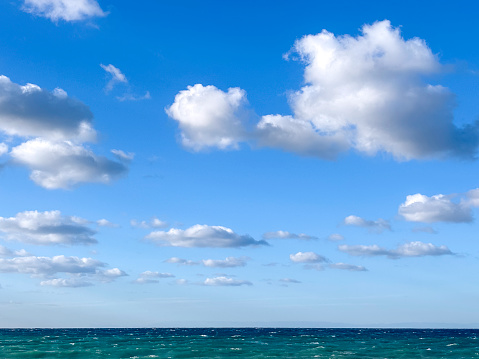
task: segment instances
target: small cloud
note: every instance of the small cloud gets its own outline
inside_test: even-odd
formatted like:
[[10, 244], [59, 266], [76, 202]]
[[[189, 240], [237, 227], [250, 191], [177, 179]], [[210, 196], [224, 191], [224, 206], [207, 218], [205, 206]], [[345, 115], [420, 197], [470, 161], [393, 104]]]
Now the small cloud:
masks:
[[258, 241], [247, 235], [241, 235], [237, 234], [228, 228], [220, 226], [211, 226], [198, 224], [184, 230], [173, 228], [168, 231], [155, 231], [146, 236], [147, 239], [161, 246], [186, 247], [202, 247], [219, 248], [238, 247], [258, 245], [269, 245], [264, 240]]
[[128, 276], [128, 274], [118, 268], [111, 268], [113, 269], [103, 270], [97, 270], [96, 273], [96, 278], [101, 281], [104, 282], [110, 282], [120, 277], [127, 276]]
[[282, 230], [279, 231], [267, 232], [262, 235], [263, 239], [302, 239], [306, 240], [317, 239], [317, 237], [304, 234], [304, 233], [297, 234], [286, 231], [280, 231]]
[[9, 148], [7, 144], [3, 143], [0, 143], [0, 156], [4, 155], [4, 154], [8, 153]]
[[319, 263], [326, 262], [329, 260], [328, 259], [313, 252], [299, 252], [295, 254], [290, 254], [290, 258], [292, 262], [299, 263]]
[[107, 13], [103, 11], [96, 0], [24, 0], [24, 3], [21, 9], [26, 12], [38, 16], [45, 17], [55, 22], [62, 20], [69, 22], [82, 21], [95, 17], [103, 17], [107, 15]]
[[164, 261], [166, 263], [178, 264], [183, 265], [198, 265], [201, 263], [194, 261], [188, 260], [176, 257], [172, 257]]
[[333, 241], [340, 241], [346, 239], [340, 234], [335, 233], [333, 234], [332, 234], [328, 236], [328, 240]]
[[158, 279], [169, 278], [173, 278], [176, 276], [170, 273], [163, 273], [148, 271], [144, 271], [146, 272], [141, 273], [138, 278], [134, 281], [134, 283], [141, 284], [160, 283]]
[[352, 271], [367, 271], [366, 267], [354, 265], [343, 263], [331, 263], [333, 264], [329, 264], [329, 268], [336, 269]]
[[375, 221], [370, 220], [366, 220], [360, 217], [354, 215], [350, 215], [344, 219], [343, 224], [349, 226], [355, 226], [367, 228], [372, 232], [381, 233], [385, 230], [391, 230], [391, 226], [390, 226], [389, 222], [381, 218]]
[[129, 101], [139, 101], [144, 100], [151, 99], [151, 96], [149, 91], [146, 91], [145, 95], [141, 96], [130, 94], [125, 94], [121, 96], [117, 96], [117, 98], [120, 102]]
[[437, 231], [433, 228], [429, 226], [424, 226], [426, 227], [414, 227], [412, 230], [412, 232], [416, 233], [420, 232], [433, 234], [437, 234]]
[[90, 282], [74, 278], [70, 279], [58, 278], [54, 278], [56, 279], [52, 279], [39, 282], [41, 286], [65, 287], [74, 287], [72, 288], [83, 287], [91, 286], [94, 285]]
[[242, 267], [246, 265], [247, 260], [248, 259], [244, 257], [240, 258], [230, 257], [228, 257], [224, 260], [216, 260], [210, 259], [202, 260], [203, 265], [207, 267], [217, 267], [221, 268], [238, 267]]
[[243, 280], [237, 280], [233, 278], [223, 276], [219, 276], [221, 277], [208, 278], [204, 281], [204, 285], [209, 286], [239, 286], [246, 285], [251, 286], [252, 284], [251, 282]]
[[110, 80], [107, 84], [105, 88], [105, 92], [107, 93], [111, 91], [117, 84], [122, 83], [128, 83], [128, 80], [127, 80], [125, 75], [116, 67], [111, 64], [107, 65], [100, 64], [100, 65], [105, 71], [111, 75], [111, 79]]
[[111, 222], [105, 219], [101, 219], [96, 221], [97, 225], [101, 227], [111, 227], [109, 228], [119, 227], [119, 225]]
[[299, 284], [303, 282], [294, 279], [288, 278], [283, 278], [279, 280], [281, 282], [287, 284]]
[[409, 242], [399, 246], [393, 250], [389, 250], [376, 245], [342, 245], [338, 246], [339, 250], [353, 256], [386, 256], [392, 259], [396, 259], [404, 257], [440, 256], [441, 255], [455, 255], [450, 249], [443, 245], [439, 246], [436, 246], [431, 243], [425, 243], [417, 241], [415, 242]]
[[161, 220], [156, 217], [154, 217], [149, 221], [138, 221], [134, 219], [130, 221], [130, 225], [133, 227], [142, 228], [146, 229], [147, 228], [165, 228], [169, 226], [169, 223]]
[[134, 158], [135, 154], [130, 152], [128, 153], [123, 152], [125, 151], [119, 150], [114, 149], [110, 151], [121, 161], [131, 162]]

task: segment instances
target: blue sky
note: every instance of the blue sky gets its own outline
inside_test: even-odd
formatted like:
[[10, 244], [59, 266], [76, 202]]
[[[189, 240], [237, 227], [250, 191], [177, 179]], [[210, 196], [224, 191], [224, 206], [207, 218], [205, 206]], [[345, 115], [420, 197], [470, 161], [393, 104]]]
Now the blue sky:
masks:
[[0, 327], [190, 326], [231, 325], [332, 326], [477, 326], [478, 271], [477, 211], [479, 196], [477, 177], [479, 52], [474, 45], [479, 33], [475, 21], [477, 6], [471, 2], [376, 2], [293, 2], [147, 1], [140, 4], [127, 1], [65, 0], [18, 0], [0, 3]]

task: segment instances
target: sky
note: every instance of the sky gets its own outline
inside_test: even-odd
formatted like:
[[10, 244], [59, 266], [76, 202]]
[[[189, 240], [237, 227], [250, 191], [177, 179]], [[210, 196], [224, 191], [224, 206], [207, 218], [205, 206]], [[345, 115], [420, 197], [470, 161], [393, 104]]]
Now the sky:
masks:
[[477, 273], [479, 269], [478, 212], [479, 87], [478, 4], [471, 1], [386, 1], [203, 1], [13, 0], [0, 2], [0, 327], [175, 327], [179, 326], [436, 327], [475, 327], [479, 325]]

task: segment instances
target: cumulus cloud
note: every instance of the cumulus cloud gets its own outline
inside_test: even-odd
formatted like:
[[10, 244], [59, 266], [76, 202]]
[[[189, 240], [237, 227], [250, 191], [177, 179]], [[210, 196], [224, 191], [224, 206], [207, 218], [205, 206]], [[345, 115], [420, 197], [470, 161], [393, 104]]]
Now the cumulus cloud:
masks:
[[307, 85], [293, 95], [290, 100], [296, 119], [311, 123], [317, 133], [328, 142], [335, 135], [341, 145], [346, 139], [351, 147], [368, 154], [385, 151], [400, 159], [423, 158], [435, 157], [449, 154], [472, 156], [479, 142], [476, 125], [458, 129], [453, 123], [454, 96], [448, 89], [438, 85], [430, 85], [424, 82], [424, 77], [441, 71], [441, 64], [423, 40], [416, 38], [406, 40], [401, 36], [399, 28], [393, 28], [388, 20], [363, 26], [361, 36], [337, 36], [325, 30], [316, 35], [307, 35], [295, 43], [293, 50], [306, 65], [304, 76]]
[[214, 86], [204, 86], [200, 84], [192, 86], [188, 86], [187, 90], [180, 91], [176, 96], [173, 104], [165, 110], [169, 117], [170, 117], [178, 122], [181, 133], [182, 144], [187, 147], [196, 151], [210, 147], [216, 147], [221, 149], [232, 148], [237, 148], [238, 144], [244, 137], [244, 130], [241, 117], [242, 107], [246, 102], [246, 92], [239, 88], [229, 88], [227, 92], [222, 91]]
[[133, 283], [142, 284], [159, 283], [159, 279], [168, 278], [173, 278], [176, 276], [170, 273], [162, 273], [150, 271], [146, 271], [142, 273], [141, 273], [138, 278]]
[[450, 196], [440, 194], [429, 197], [418, 193], [419, 194], [410, 195], [406, 197], [406, 201], [400, 205], [398, 212], [402, 216], [408, 221], [429, 223], [438, 222], [472, 222], [473, 220], [471, 209], [471, 205], [475, 203], [462, 201], [458, 203], [452, 201]]
[[108, 227], [112, 228], [114, 227], [118, 227], [120, 226], [116, 224], [109, 221], [105, 219], [101, 219], [96, 221], [97, 225], [103, 227]]
[[454, 255], [449, 248], [443, 245], [439, 246], [436, 246], [431, 243], [425, 243], [417, 241], [403, 244], [392, 250], [385, 249], [377, 245], [342, 245], [338, 246], [339, 250], [353, 256], [386, 256], [393, 259], [404, 257], [438, 256], [443, 255]]
[[32, 170], [30, 177], [36, 184], [48, 189], [68, 189], [80, 183], [108, 183], [112, 180], [124, 175], [128, 169], [124, 164], [110, 160], [105, 157], [96, 155], [91, 151], [80, 145], [76, 145], [69, 141], [53, 142], [43, 139], [38, 138], [26, 142], [12, 149], [11, 153], [14, 163], [26, 166]]
[[252, 285], [252, 283], [248, 281], [242, 280], [238, 280], [233, 278], [222, 276], [217, 276], [219, 277], [208, 278], [204, 281], [204, 285], [211, 286], [237, 286], [248, 285], [248, 286]]
[[329, 268], [336, 269], [352, 271], [367, 271], [367, 270], [364, 266], [360, 266], [343, 263], [331, 263], [333, 264], [329, 264]]
[[44, 17], [56, 22], [60, 20], [69, 21], [80, 21], [95, 17], [103, 17], [107, 15], [101, 8], [96, 0], [24, 0], [24, 5], [21, 7], [23, 11], [34, 14], [34, 15]]
[[227, 257], [226, 259], [222, 260], [216, 260], [210, 259], [202, 260], [203, 265], [207, 267], [218, 267], [222, 268], [237, 267], [241, 267], [245, 266], [248, 259], [244, 257], [240, 258], [232, 257]]
[[100, 64], [100, 65], [107, 73], [111, 75], [111, 78], [107, 84], [105, 88], [105, 90], [107, 93], [111, 91], [115, 86], [116, 85], [120, 83], [128, 83], [128, 80], [127, 80], [125, 75], [116, 67], [111, 64], [107, 65]]
[[88, 107], [81, 102], [68, 96], [65, 91], [58, 89], [52, 92], [42, 89], [38, 85], [28, 84], [23, 86], [12, 82], [8, 77], [0, 75], [0, 131], [8, 135], [24, 137], [41, 137], [51, 140], [64, 140], [73, 139], [79, 141], [92, 141], [97, 137], [92, 125], [93, 115]]
[[200, 263], [196, 261], [188, 260], [177, 257], [172, 257], [168, 259], [163, 262], [183, 265], [199, 265]]
[[389, 222], [381, 218], [375, 221], [370, 220], [366, 220], [360, 217], [354, 215], [350, 215], [344, 219], [343, 224], [350, 226], [355, 226], [368, 228], [371, 232], [381, 233], [385, 230], [391, 230]]
[[266, 239], [303, 239], [308, 240], [313, 239], [317, 239], [317, 237], [304, 234], [304, 233], [297, 234], [286, 231], [280, 231], [282, 230], [278, 231], [267, 232], [263, 234], [263, 238]]
[[290, 258], [292, 262], [299, 263], [318, 263], [327, 262], [328, 260], [324, 257], [317, 254], [313, 252], [298, 252], [295, 254], [290, 254]]
[[97, 270], [95, 274], [95, 278], [103, 282], [110, 282], [120, 277], [127, 276], [128, 276], [128, 274], [122, 270], [118, 268], [111, 268], [113, 269], [101, 270]]
[[0, 232], [4, 234], [4, 239], [17, 241], [32, 244], [42, 245], [61, 244], [69, 245], [84, 244], [92, 244], [98, 242], [93, 237], [95, 231], [88, 227], [88, 221], [79, 217], [71, 216], [63, 216], [60, 211], [47, 211], [43, 212], [33, 211], [26, 211], [17, 214], [15, 217], [0, 217]]
[[247, 235], [241, 235], [237, 234], [228, 228], [220, 226], [215, 226], [201, 225], [197, 224], [185, 230], [173, 228], [168, 231], [154, 231], [145, 237], [158, 245], [166, 246], [181, 247], [240, 247], [254, 245], [268, 245], [268, 243], [263, 240], [258, 241]]

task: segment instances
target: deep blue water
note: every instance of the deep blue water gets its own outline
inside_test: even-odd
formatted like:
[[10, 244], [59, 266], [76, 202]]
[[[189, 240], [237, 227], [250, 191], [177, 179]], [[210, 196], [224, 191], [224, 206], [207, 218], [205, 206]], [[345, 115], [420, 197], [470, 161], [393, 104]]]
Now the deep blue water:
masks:
[[479, 330], [465, 329], [334, 329], [242, 328], [165, 328], [116, 329], [0, 329], [0, 358], [231, 358], [405, 358], [479, 358]]

